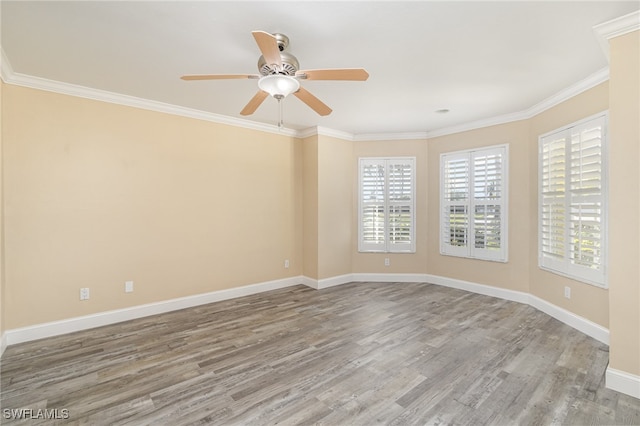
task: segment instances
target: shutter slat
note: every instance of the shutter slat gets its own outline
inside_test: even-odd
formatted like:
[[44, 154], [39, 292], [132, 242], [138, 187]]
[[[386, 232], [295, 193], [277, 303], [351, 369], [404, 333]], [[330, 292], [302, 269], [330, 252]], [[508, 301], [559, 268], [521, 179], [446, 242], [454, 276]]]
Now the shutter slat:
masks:
[[556, 264], [540, 262], [551, 269], [557, 268], [575, 278], [588, 277], [599, 283], [604, 283], [603, 267], [604, 219], [604, 186], [605, 166], [603, 154], [605, 116], [599, 116], [587, 122], [584, 122], [551, 135], [540, 138], [540, 173], [539, 188], [540, 212], [539, 216], [540, 230], [540, 258], [553, 259]]
[[359, 251], [414, 251], [413, 217], [415, 160], [411, 158], [369, 158], [360, 160], [360, 200]]

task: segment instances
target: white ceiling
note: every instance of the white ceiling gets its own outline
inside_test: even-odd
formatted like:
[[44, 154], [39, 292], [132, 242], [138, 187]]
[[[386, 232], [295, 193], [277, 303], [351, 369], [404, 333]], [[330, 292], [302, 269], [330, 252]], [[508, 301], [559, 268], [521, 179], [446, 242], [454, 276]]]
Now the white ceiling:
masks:
[[[592, 26], [640, 9], [639, 1], [497, 2], [418, 1], [404, 2], [343, 1], [323, 2], [261, 2], [111, 1], [107, 2], [1, 1], [1, 46], [15, 73], [93, 88], [239, 118], [239, 112], [257, 90], [257, 80], [180, 81], [183, 74], [257, 73], [258, 48], [251, 34], [252, 29], [283, 33], [290, 37], [289, 51], [298, 58], [302, 69], [363, 67], [371, 74], [367, 82], [303, 81], [304, 86], [333, 109], [333, 114], [322, 118], [293, 96], [283, 100], [285, 126], [295, 130], [319, 126], [356, 134], [428, 132], [525, 110], [608, 66]], [[276, 100], [268, 98], [249, 120], [275, 125], [278, 116]], [[444, 108], [451, 110], [446, 115], [435, 112]]]

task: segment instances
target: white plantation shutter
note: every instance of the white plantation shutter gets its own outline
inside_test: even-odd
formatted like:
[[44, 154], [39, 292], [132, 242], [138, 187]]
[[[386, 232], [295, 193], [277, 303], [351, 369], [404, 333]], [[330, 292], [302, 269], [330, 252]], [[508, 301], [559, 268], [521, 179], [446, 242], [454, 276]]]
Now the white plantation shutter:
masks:
[[415, 252], [414, 228], [415, 158], [361, 158], [360, 162], [359, 175], [360, 177], [359, 251], [396, 252]]
[[500, 146], [481, 149], [442, 154], [441, 159], [441, 210], [440, 214], [441, 254], [469, 257], [489, 260], [506, 261], [507, 257], [506, 231], [507, 227], [507, 146]]
[[361, 162], [360, 168], [361, 218], [360, 222], [361, 249], [376, 251], [383, 251], [386, 245], [385, 230], [385, 196], [386, 192], [385, 177], [385, 167], [384, 160], [369, 160]]
[[547, 263], [562, 262], [564, 258], [565, 248], [565, 170], [566, 154], [564, 137], [550, 137], [547, 142], [540, 145], [541, 169], [540, 173], [541, 199], [540, 224], [540, 249], [542, 256], [547, 259]]
[[442, 218], [442, 240], [443, 251], [449, 254], [464, 256], [469, 254], [469, 207], [470, 185], [470, 160], [468, 154], [453, 154], [445, 157], [444, 162], [442, 182], [443, 187]]
[[388, 218], [389, 240], [389, 251], [412, 251], [413, 243], [413, 200], [414, 196], [413, 161], [408, 161], [396, 162], [391, 160], [387, 162], [388, 184]]
[[540, 171], [539, 186], [539, 262], [541, 267], [583, 281], [602, 286], [606, 286], [605, 261], [606, 227], [605, 189], [606, 173], [605, 149], [606, 131], [606, 113], [596, 116], [543, 136], [539, 140]]
[[506, 260], [506, 252], [503, 248], [506, 242], [501, 241], [506, 233], [505, 221], [502, 216], [506, 213], [506, 205], [503, 201], [506, 195], [504, 194], [506, 178], [504, 171], [504, 161], [506, 160], [505, 147], [491, 149], [487, 149], [470, 153], [473, 163], [473, 196], [471, 202], [474, 218], [473, 226], [474, 244], [471, 248], [472, 257], [495, 260]]

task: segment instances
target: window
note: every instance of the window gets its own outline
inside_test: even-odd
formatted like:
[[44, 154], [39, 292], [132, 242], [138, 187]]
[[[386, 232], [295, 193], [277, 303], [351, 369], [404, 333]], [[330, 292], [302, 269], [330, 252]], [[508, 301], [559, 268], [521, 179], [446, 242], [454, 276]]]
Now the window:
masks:
[[415, 158], [360, 158], [359, 163], [359, 252], [415, 252], [414, 208], [415, 190]]
[[504, 145], [485, 148], [441, 154], [440, 161], [440, 254], [507, 262], [507, 213], [508, 147]]
[[607, 116], [605, 112], [566, 127], [541, 136], [539, 140], [539, 264], [541, 268], [582, 281], [600, 286], [606, 287], [606, 138]]

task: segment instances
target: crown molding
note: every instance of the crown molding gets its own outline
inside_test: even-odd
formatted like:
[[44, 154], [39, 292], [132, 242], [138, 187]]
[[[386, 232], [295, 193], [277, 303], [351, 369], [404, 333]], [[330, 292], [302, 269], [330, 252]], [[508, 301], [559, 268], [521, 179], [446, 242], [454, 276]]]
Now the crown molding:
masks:
[[8, 82], [8, 80], [14, 73], [9, 60], [5, 53], [4, 49], [0, 49], [0, 76], [3, 81]]
[[387, 133], [355, 134], [320, 126], [317, 126], [299, 131], [297, 136], [301, 138], [317, 135], [331, 137], [348, 141], [373, 141], [396, 140], [405, 140], [426, 139], [427, 135], [427, 132], [411, 132]]
[[318, 131], [316, 126], [312, 127], [311, 127], [301, 130], [298, 131], [297, 136], [298, 137], [302, 139], [313, 136], [318, 135]]
[[562, 90], [527, 109], [522, 111], [488, 118], [432, 131], [427, 133], [427, 138], [433, 138], [502, 124], [529, 119], [571, 98], [608, 80], [609, 78], [609, 68], [604, 68], [582, 80]]
[[0, 75], [5, 83], [73, 96], [138, 108], [243, 128], [299, 138], [304, 138], [315, 135], [327, 136], [348, 141], [371, 141], [428, 139], [531, 118], [536, 115], [609, 79], [609, 71], [607, 67], [523, 111], [488, 118], [426, 132], [368, 133], [355, 134], [320, 126], [299, 130], [284, 128], [280, 129], [276, 126], [199, 110], [86, 87], [42, 78], [14, 72], [4, 50], [1, 49]]
[[199, 110], [136, 97], [68, 83], [41, 78], [13, 72], [10, 63], [2, 49], [2, 62], [1, 66], [2, 78], [5, 83], [62, 94], [137, 108], [223, 124], [271, 133], [279, 134], [293, 137], [297, 137], [298, 131], [286, 128], [281, 129], [276, 126]]
[[354, 141], [354, 134], [347, 132], [329, 128], [321, 126], [317, 126], [316, 131], [318, 135], [336, 138], [345, 140], [350, 141]]
[[321, 126], [315, 126], [305, 129], [298, 131], [296, 136], [302, 139], [307, 138], [313, 136], [326, 136], [344, 140], [347, 141], [353, 141], [354, 135], [350, 133]]
[[616, 37], [629, 33], [633, 31], [640, 30], [640, 10], [636, 11], [620, 17], [597, 25], [593, 27], [595, 33], [599, 43], [608, 61], [609, 59], [609, 40]]
[[405, 140], [426, 139], [428, 136], [428, 132], [407, 132], [403, 133], [381, 133], [359, 134], [354, 135], [354, 141], [373, 141], [396, 140]]
[[607, 67], [592, 74], [586, 78], [560, 91], [548, 98], [531, 107], [524, 112], [528, 115], [524, 118], [531, 118], [573, 97], [609, 80], [609, 68]]
[[301, 132], [298, 137], [307, 137], [315, 134], [340, 138], [345, 140], [358, 141], [410, 140], [423, 139], [429, 139], [502, 124], [529, 119], [608, 80], [610, 75], [608, 66], [596, 72], [584, 79], [564, 89], [523, 111], [501, 115], [457, 125], [426, 132], [351, 134], [326, 128], [310, 128]]
[[470, 122], [459, 125], [443, 128], [427, 132], [427, 138], [429, 139], [454, 134], [502, 124], [522, 120], [527, 118], [527, 113], [524, 111], [522, 112], [511, 113]]

